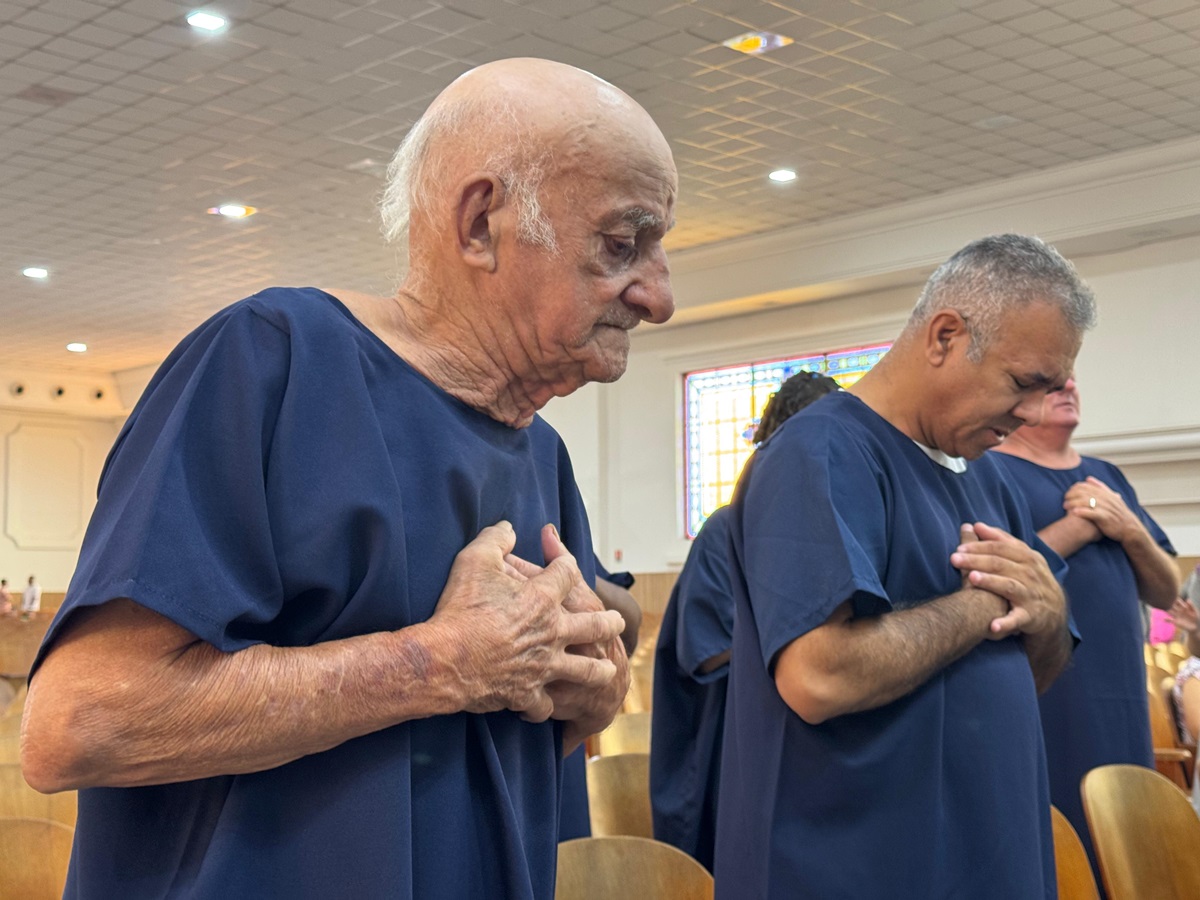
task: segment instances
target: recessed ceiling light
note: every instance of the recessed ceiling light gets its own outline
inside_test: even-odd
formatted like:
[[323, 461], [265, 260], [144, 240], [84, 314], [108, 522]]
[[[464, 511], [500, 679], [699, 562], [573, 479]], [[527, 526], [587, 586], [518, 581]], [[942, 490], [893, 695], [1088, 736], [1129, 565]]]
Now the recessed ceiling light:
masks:
[[218, 207], [214, 207], [207, 209], [207, 213], [213, 215], [220, 215], [225, 217], [238, 219], [248, 217], [253, 215], [257, 212], [257, 208], [238, 204], [225, 204]]
[[195, 11], [188, 15], [186, 19], [189, 25], [199, 30], [214, 32], [219, 30], [227, 24], [227, 20], [223, 17], [218, 15], [202, 11]]
[[759, 55], [793, 43], [793, 39], [782, 35], [764, 31], [762, 32], [748, 32], [729, 39], [723, 42], [724, 46], [728, 47], [737, 51], [753, 55]]
[[48, 271], [45, 267], [31, 266], [23, 269], [22, 274], [29, 278], [38, 279], [44, 279], [48, 277]]
[[796, 180], [797, 176], [795, 171], [788, 169], [779, 169], [771, 172], [768, 176], [770, 180], [779, 183], [786, 183]]
[[78, 342], [71, 342], [66, 345], [66, 349], [71, 352], [78, 353], [86, 352], [88, 348], [86, 343]]

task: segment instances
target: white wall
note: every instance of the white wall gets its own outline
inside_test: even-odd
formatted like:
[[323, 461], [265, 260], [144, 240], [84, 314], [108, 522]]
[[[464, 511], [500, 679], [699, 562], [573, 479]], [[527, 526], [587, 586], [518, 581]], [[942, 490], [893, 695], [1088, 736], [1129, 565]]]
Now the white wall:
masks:
[[120, 420], [59, 413], [45, 413], [33, 408], [0, 408], [0, 575], [19, 591], [31, 573], [36, 575], [45, 592], [65, 592], [74, 568], [84, 532], [95, 503], [96, 488], [105, 457], [117, 435]]
[[[682, 373], [689, 370], [795, 353], [833, 349], [895, 337], [919, 289], [919, 279], [908, 286], [693, 325], [644, 331], [636, 336], [627, 373], [618, 383], [597, 388], [599, 396], [559, 398], [547, 408], [548, 417], [560, 428], [584, 481], [607, 486], [607, 494], [592, 505], [603, 512], [592, 523], [598, 551], [605, 563], [612, 563], [615, 549], [623, 551], [622, 567], [640, 572], [675, 569], [685, 558], [689, 543], [683, 537], [682, 448]], [[1191, 237], [1129, 251], [1076, 259], [1077, 265], [1098, 296], [1100, 324], [1086, 339], [1076, 365], [1084, 404], [1084, 421], [1076, 436], [1080, 449], [1107, 457], [1123, 467], [1144, 502], [1184, 555], [1200, 555], [1200, 274], [1200, 238]], [[605, 424], [597, 455], [588, 415], [595, 404]]]

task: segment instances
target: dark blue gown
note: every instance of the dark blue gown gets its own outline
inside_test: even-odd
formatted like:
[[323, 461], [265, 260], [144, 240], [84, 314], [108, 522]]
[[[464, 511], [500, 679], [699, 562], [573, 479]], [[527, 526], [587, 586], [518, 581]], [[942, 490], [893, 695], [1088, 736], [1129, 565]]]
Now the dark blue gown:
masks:
[[[303, 646], [412, 625], [431, 618], [456, 553], [484, 527], [507, 518], [517, 531], [516, 554], [541, 564], [540, 527], [554, 522], [589, 580], [593, 577], [590, 533], [564, 444], [540, 418], [524, 430], [508, 428], [442, 392], [398, 357], [332, 297], [314, 289], [270, 289], [216, 315], [177, 346], [146, 390], [105, 464], [97, 506], [64, 604], [46, 639], [52, 641], [71, 612], [119, 597], [132, 598], [228, 653], [256, 644]], [[561, 725], [525, 723], [513, 713], [437, 716], [397, 725], [267, 771], [142, 788], [83, 790], [66, 896], [85, 898], [459, 898], [466, 897], [553, 898], [561, 781]]]
[[711, 870], [716, 827], [716, 811], [726, 697], [727, 664], [705, 674], [700, 671], [702, 664], [730, 649], [733, 629], [733, 603], [729, 583], [729, 507], [721, 507], [711, 514], [697, 536], [668, 601], [660, 629], [654, 667], [650, 786], [655, 837], [687, 852]]
[[[1143, 636], [1135, 574], [1120, 544], [1104, 537], [1083, 547], [1069, 558], [1069, 570], [1064, 583], [1073, 618], [1082, 639], [1069, 665], [1039, 700], [1046, 745], [1052, 802], [1065, 814], [1079, 834], [1096, 866], [1080, 793], [1082, 775], [1096, 766], [1119, 763], [1154, 767], [1145, 684]], [[1009, 454], [993, 454], [1026, 494], [1036, 528], [1041, 529], [1063, 517], [1062, 500], [1069, 487], [1093, 475], [1122, 496], [1128, 508], [1138, 516], [1158, 545], [1174, 556], [1175, 551], [1164, 532], [1139, 504], [1135, 491], [1115, 465], [1084, 456], [1079, 466], [1069, 469], [1051, 469]]]
[[[586, 783], [586, 747], [582, 745], [564, 759], [563, 784], [559, 839], [563, 841], [591, 836], [590, 823], [590, 811]], [[627, 572], [609, 573], [597, 558], [593, 555], [596, 579], [602, 578], [620, 587], [628, 589], [636, 582], [634, 576]]]
[[1054, 897], [1056, 889], [1045, 758], [1033, 676], [1020, 639], [987, 640], [904, 697], [878, 708], [809, 725], [787, 707], [773, 683], [776, 654], [798, 637], [822, 624], [848, 598], [857, 617], [886, 614], [958, 591], [962, 576], [949, 562], [963, 522], [983, 521], [1003, 528], [1064, 564], [1037, 539], [1022, 494], [994, 461], [984, 456], [959, 475], [933, 462], [914, 443], [849, 393], [836, 393], [793, 416], [753, 455], [732, 504], [731, 540], [735, 626], [722, 764], [715, 871], [718, 900], [785, 898], [964, 898], [1006, 900]]

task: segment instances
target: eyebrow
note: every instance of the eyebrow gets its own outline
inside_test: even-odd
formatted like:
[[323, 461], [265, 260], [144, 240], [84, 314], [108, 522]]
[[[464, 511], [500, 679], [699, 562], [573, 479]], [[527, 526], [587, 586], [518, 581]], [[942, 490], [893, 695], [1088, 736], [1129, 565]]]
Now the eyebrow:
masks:
[[616, 224], [628, 225], [637, 231], [652, 229], [670, 230], [675, 225], [674, 218], [668, 223], [664, 223], [664, 219], [659, 215], [641, 207], [635, 206], [619, 212], [605, 219], [604, 226], [609, 227]]

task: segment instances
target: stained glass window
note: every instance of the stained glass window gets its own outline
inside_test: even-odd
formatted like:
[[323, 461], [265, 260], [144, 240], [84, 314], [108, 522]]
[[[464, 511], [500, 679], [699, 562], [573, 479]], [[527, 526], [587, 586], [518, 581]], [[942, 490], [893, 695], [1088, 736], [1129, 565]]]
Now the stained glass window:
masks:
[[853, 384], [885, 354], [891, 345], [883, 344], [807, 356], [781, 359], [688, 372], [684, 376], [686, 454], [685, 480], [687, 536], [693, 538], [711, 512], [731, 499], [738, 476], [754, 447], [752, 439], [767, 401], [786, 379], [801, 371], [815, 371], [827, 374], [844, 387]]

